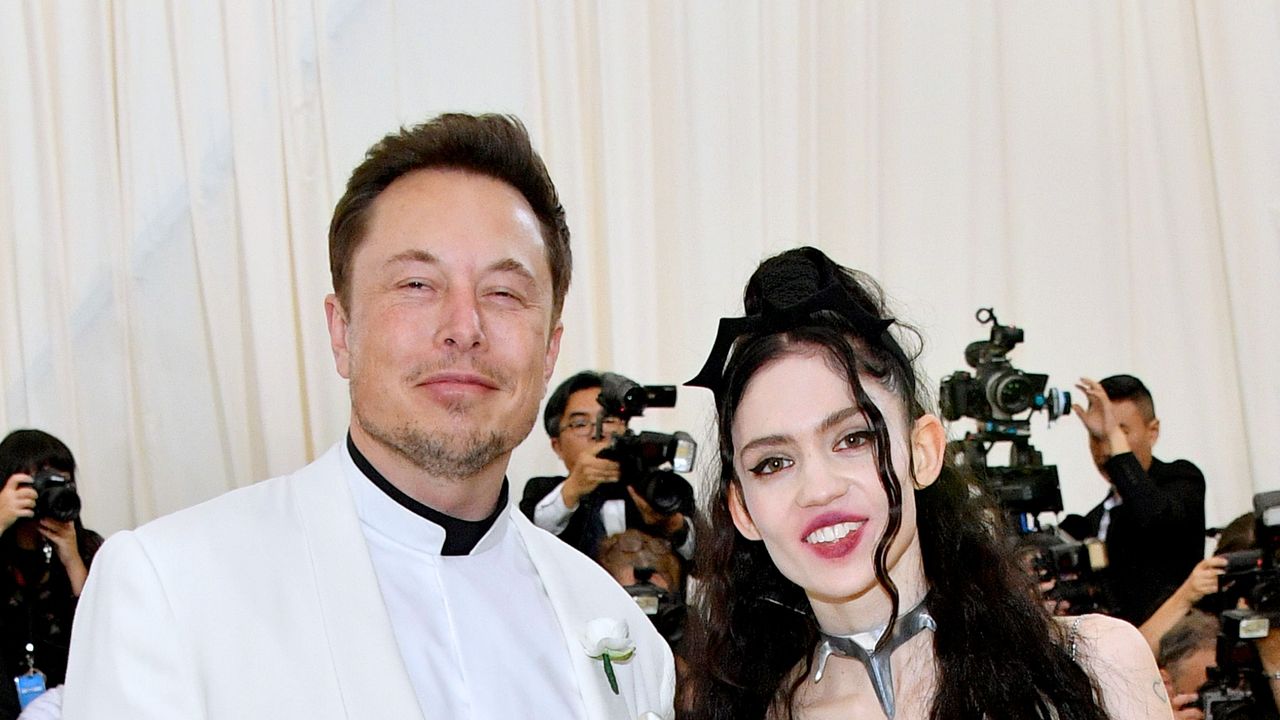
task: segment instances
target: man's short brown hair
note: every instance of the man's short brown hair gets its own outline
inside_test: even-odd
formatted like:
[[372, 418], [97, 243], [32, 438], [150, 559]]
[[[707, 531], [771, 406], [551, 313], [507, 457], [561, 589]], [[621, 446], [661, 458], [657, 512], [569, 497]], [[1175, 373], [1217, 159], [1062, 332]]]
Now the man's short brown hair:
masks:
[[363, 162], [352, 173], [345, 192], [335, 208], [329, 231], [329, 255], [334, 291], [344, 308], [350, 308], [350, 274], [353, 256], [364, 236], [371, 206], [378, 195], [401, 176], [420, 169], [454, 169], [472, 172], [505, 182], [521, 193], [540, 222], [552, 282], [553, 302], [553, 321], [559, 318], [571, 276], [572, 261], [566, 217], [544, 163], [532, 147], [527, 130], [516, 117], [492, 114], [475, 115], [443, 114], [424, 123], [388, 135], [370, 148]]

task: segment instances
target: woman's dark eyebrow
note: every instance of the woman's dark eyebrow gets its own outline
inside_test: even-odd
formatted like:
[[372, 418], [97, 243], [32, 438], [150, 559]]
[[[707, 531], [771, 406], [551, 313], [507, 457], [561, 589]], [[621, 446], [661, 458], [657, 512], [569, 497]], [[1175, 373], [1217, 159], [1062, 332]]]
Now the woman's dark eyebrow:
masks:
[[[846, 421], [862, 411], [856, 404], [834, 412], [827, 416], [818, 426], [818, 432], [823, 433], [828, 432], [834, 427]], [[737, 452], [741, 454], [758, 447], [783, 445], [793, 441], [792, 436], [784, 434], [775, 434], [756, 438], [745, 444]]]
[[778, 434], [756, 438], [745, 444], [741, 449], [736, 452], [740, 455], [744, 454], [750, 450], [759, 447], [764, 447], [782, 445], [786, 444], [791, 441], [791, 436]]
[[843, 423], [852, 417], [861, 413], [861, 409], [855, 404], [846, 408], [834, 412], [827, 416], [818, 426], [819, 432], [824, 433]]

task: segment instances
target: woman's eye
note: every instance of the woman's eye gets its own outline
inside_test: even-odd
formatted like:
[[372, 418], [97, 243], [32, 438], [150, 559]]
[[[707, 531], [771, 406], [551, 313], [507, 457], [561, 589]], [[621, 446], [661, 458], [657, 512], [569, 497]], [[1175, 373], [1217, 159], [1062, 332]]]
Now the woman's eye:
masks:
[[756, 464], [756, 465], [748, 470], [755, 475], [769, 475], [791, 466], [792, 461], [788, 459], [780, 457], [769, 457]]
[[426, 281], [414, 279], [403, 282], [401, 286], [407, 289], [418, 290], [427, 289], [431, 286]]
[[854, 449], [867, 446], [872, 442], [873, 434], [870, 430], [864, 430], [849, 433], [843, 436], [837, 445], [837, 449], [842, 449], [847, 448]]

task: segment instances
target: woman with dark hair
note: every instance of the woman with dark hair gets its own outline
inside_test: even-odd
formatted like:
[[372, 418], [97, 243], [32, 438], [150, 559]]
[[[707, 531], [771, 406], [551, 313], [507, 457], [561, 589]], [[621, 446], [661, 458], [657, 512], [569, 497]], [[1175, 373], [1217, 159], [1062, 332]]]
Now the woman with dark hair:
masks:
[[[0, 578], [0, 672], [4, 672], [5, 693], [0, 698], [0, 720], [16, 718], [18, 709], [12, 697], [15, 678], [34, 670], [43, 674], [45, 685], [50, 689], [62, 683], [65, 677], [72, 621], [93, 557], [104, 540], [100, 535], [83, 527], [78, 516], [78, 497], [72, 498], [68, 491], [74, 492], [75, 460], [66, 445], [50, 434], [37, 430], [15, 430], [0, 442]], [[61, 486], [41, 502], [31, 482], [42, 471], [54, 471], [59, 478], [48, 486]]]
[[695, 673], [686, 696], [691, 717], [742, 720], [757, 718], [984, 718], [988, 720], [1169, 718], [1171, 709], [1149, 648], [1132, 625], [1098, 615], [1055, 621], [1046, 614], [1001, 529], [1003, 515], [979, 488], [945, 462], [946, 431], [929, 408], [913, 362], [891, 330], [880, 288], [867, 276], [837, 265], [815, 248], [800, 248], [766, 260], [751, 277], [744, 294], [746, 317], [722, 320], [711, 356], [693, 384], [716, 392], [721, 469], [711, 502], [709, 538], [699, 549], [700, 584], [689, 661]]

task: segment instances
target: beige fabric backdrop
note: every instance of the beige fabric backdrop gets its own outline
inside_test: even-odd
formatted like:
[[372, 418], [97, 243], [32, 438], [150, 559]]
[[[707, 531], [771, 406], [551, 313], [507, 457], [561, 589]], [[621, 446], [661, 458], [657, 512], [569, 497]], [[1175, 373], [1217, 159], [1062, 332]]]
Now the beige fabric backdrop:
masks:
[[[1273, 2], [664, 2], [156, 1], [0, 3], [0, 428], [43, 427], [66, 439], [80, 460], [88, 524], [111, 532], [303, 464], [344, 435], [347, 388], [333, 370], [320, 302], [329, 288], [325, 238], [331, 206], [366, 147], [390, 129], [447, 110], [514, 112], [525, 119], [559, 183], [575, 236], [576, 265], [557, 380], [584, 366], [614, 368], [645, 382], [683, 382], [701, 366], [719, 315], [736, 313], [740, 286], [762, 256], [796, 244], [812, 243], [877, 276], [928, 341], [923, 361], [933, 380], [963, 366], [962, 347], [985, 334], [971, 317], [981, 304], [1028, 331], [1014, 363], [1067, 386], [1078, 376], [1133, 371], [1152, 386], [1164, 427], [1157, 455], [1194, 458], [1210, 478], [1209, 520], [1220, 524], [1246, 509], [1253, 491], [1280, 488], [1280, 445], [1269, 436], [1280, 418], [1280, 289], [1280, 4]], [[1069, 508], [1082, 512], [1104, 495], [1078, 423], [1070, 417], [1050, 430], [1037, 420], [1036, 443], [1061, 469]], [[691, 389], [676, 410], [652, 412], [643, 425], [707, 434], [710, 398]], [[513, 482], [559, 469], [539, 429], [512, 462]]]

